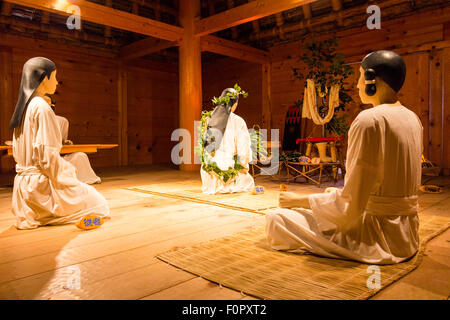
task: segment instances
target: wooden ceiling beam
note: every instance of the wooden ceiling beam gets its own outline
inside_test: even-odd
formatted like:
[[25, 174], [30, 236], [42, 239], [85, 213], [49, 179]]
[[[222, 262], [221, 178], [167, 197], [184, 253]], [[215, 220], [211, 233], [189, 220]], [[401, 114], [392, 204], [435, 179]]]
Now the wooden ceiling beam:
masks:
[[[170, 41], [177, 41], [181, 39], [183, 35], [183, 28], [171, 25], [119, 10], [100, 5], [90, 2], [82, 0], [60, 0], [56, 3], [55, 0], [4, 0], [7, 2], [37, 9], [51, 12], [68, 16], [72, 14], [64, 12], [70, 4], [79, 6], [81, 13], [81, 19], [95, 23], [119, 29], [133, 32], [153, 37]], [[55, 8], [55, 3], [62, 6]]]
[[[232, 27], [231, 30], [232, 35], [232, 39], [235, 40], [238, 38], [238, 31], [237, 27]], [[234, 8], [234, 0], [227, 0], [227, 4], [228, 10]]]
[[154, 53], [161, 51], [168, 48], [181, 45], [179, 41], [169, 41], [160, 39], [152, 38], [146, 38], [141, 40], [140, 40], [129, 45], [122, 47], [119, 52], [119, 57], [125, 60], [130, 60], [145, 56]]
[[[343, 20], [349, 18], [366, 13], [367, 4], [363, 4], [354, 7], [342, 10], [339, 12], [333, 12], [331, 13], [313, 17], [309, 19], [300, 21], [299, 23], [286, 24], [281, 27], [282, 31], [286, 34], [304, 29], [305, 28], [311, 29], [312, 27], [336, 21], [341, 17]], [[386, 8], [400, 4], [408, 2], [410, 0], [386, 0], [377, 4], [381, 8]], [[274, 32], [271, 30], [266, 30], [259, 33], [259, 38], [262, 39], [273, 36]], [[257, 38], [252, 34], [249, 38], [250, 42], [251, 41]]]
[[261, 64], [270, 63], [271, 60], [269, 52], [231, 41], [214, 36], [208, 35], [201, 38], [201, 50], [235, 58], [246, 61]]
[[275, 1], [271, 0], [255, 0], [243, 5], [235, 7], [229, 10], [207, 17], [196, 22], [196, 30], [195, 32], [197, 36], [202, 36], [233, 27], [244, 23], [249, 22], [287, 10], [313, 2], [318, 0], [279, 0]]
[[177, 9], [164, 5], [163, 1], [159, 0], [154, 1], [152, 2], [141, 0], [131, 0], [134, 6], [134, 4], [153, 9], [155, 10], [155, 15], [157, 15], [161, 13], [162, 12], [170, 14], [176, 17], [178, 16], [178, 12]]
[[337, 20], [338, 26], [343, 26], [343, 22], [342, 11], [341, 11], [343, 7], [342, 2], [342, 0], [331, 0], [332, 7], [333, 11], [337, 13]]
[[7, 16], [11, 15], [12, 5], [11, 3], [6, 3], [8, 2], [3, 1], [1, 7], [1, 14]]

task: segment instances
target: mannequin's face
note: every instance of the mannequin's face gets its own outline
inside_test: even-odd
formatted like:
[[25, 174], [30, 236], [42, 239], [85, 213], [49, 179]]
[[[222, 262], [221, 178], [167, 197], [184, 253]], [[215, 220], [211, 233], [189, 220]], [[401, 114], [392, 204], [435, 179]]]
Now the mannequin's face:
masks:
[[234, 113], [237, 108], [238, 103], [237, 102], [232, 106], [231, 111], [232, 112]]
[[376, 93], [372, 96], [368, 96], [365, 91], [365, 86], [364, 69], [360, 66], [360, 77], [357, 86], [359, 90], [359, 95], [361, 100], [363, 104], [370, 104], [374, 106], [377, 106], [381, 104], [392, 104], [399, 103], [397, 100], [397, 93], [387, 84], [382, 80], [376, 76]]
[[365, 85], [364, 70], [361, 66], [359, 70], [360, 71], [360, 75], [357, 87], [359, 90], [359, 96], [363, 104], [371, 104], [372, 102], [372, 96], [368, 96], [365, 91]]
[[55, 93], [58, 83], [57, 79], [56, 78], [56, 70], [54, 70], [51, 74], [49, 78], [45, 77], [44, 78], [40, 85], [40, 91], [42, 95], [46, 94], [50, 94], [50, 95]]

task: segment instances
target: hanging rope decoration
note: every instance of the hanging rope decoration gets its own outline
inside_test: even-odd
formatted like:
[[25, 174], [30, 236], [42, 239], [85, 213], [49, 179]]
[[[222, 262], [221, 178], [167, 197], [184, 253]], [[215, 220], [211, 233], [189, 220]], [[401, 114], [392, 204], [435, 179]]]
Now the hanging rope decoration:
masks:
[[[335, 109], [339, 104], [339, 85], [332, 85], [329, 95], [329, 106], [327, 115], [323, 119], [318, 113], [316, 97], [317, 97], [314, 80], [310, 79], [307, 79], [307, 85], [304, 92], [304, 97], [302, 114], [302, 118], [312, 119], [316, 125], [323, 125], [329, 122], [333, 118]], [[318, 94], [322, 97], [327, 94], [327, 88], [324, 94], [322, 91]]]

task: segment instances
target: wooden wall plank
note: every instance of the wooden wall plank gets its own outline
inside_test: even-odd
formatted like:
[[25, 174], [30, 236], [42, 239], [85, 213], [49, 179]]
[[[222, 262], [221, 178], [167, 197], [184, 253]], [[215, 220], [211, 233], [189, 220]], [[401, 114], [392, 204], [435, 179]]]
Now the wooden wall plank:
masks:
[[242, 90], [247, 91], [250, 95], [245, 99], [240, 97], [236, 114], [240, 116], [245, 120], [248, 127], [251, 128], [256, 124], [262, 126], [263, 121], [262, 114], [262, 69], [260, 64], [251, 63], [230, 58], [224, 58], [213, 62], [204, 64], [203, 69], [203, 110], [211, 110], [213, 107], [211, 100], [214, 96], [218, 97], [225, 88], [233, 87], [236, 82], [241, 86]]
[[429, 70], [430, 58], [428, 53], [420, 53], [412, 55], [403, 56], [407, 67], [407, 76], [404, 84], [398, 95], [400, 102], [402, 102], [404, 106], [413, 111], [420, 117], [424, 129], [423, 132], [423, 144], [424, 148], [423, 153], [427, 158], [429, 155], [428, 145], [429, 137], [429, 124], [430, 120], [429, 111], [429, 93], [431, 81]]
[[[14, 111], [15, 105], [13, 98], [13, 92], [12, 79], [13, 75], [12, 64], [12, 49], [7, 47], [0, 47], [0, 145], [3, 145], [5, 141], [12, 140], [12, 130], [9, 129], [9, 122]], [[5, 172], [12, 171], [15, 163], [11, 157], [0, 157], [0, 172]]]
[[129, 67], [128, 88], [128, 149], [129, 165], [167, 163], [171, 162], [170, 156], [171, 150], [176, 143], [171, 141], [171, 134], [178, 126], [178, 75], [176, 71], [170, 69], [166, 72], [150, 70], [146, 71], [135, 67]]
[[443, 155], [442, 148], [443, 139], [442, 135], [443, 95], [442, 79], [443, 75], [442, 73], [443, 53], [442, 49], [431, 53], [429, 62], [430, 78], [430, 95], [429, 110], [430, 114], [429, 121], [429, 136], [428, 159], [440, 166], [442, 165], [442, 159]]
[[[15, 37], [10, 47], [4, 45], [5, 50], [11, 50], [10, 62], [6, 66], [11, 67], [11, 81], [3, 83], [12, 87], [12, 101], [16, 102], [23, 64], [32, 56], [46, 56], [57, 64], [59, 85], [54, 97], [57, 114], [66, 117], [69, 121], [69, 138], [76, 143], [114, 143], [123, 146], [128, 140], [128, 148], [104, 150], [89, 156], [92, 167], [116, 166], [129, 160], [129, 164], [170, 163], [170, 134], [178, 125], [178, 72], [176, 64], [158, 63], [148, 60], [134, 59], [127, 68], [123, 64], [123, 70], [128, 69], [128, 79], [122, 79], [122, 84], [119, 84], [119, 64], [117, 60], [101, 52], [94, 56], [90, 51], [78, 50], [74, 47], [74, 52], [70, 52], [71, 48], [55, 46], [52, 42], [42, 41], [36, 42], [32, 39]], [[1, 120], [10, 119], [10, 115], [2, 115], [6, 112], [13, 113], [14, 102], [8, 111], [2, 94], [0, 103]], [[14, 169], [14, 160], [10, 157], [0, 160], [10, 162], [7, 172]], [[128, 97], [126, 97], [124, 87], [128, 87]], [[0, 43], [4, 36], [0, 33]], [[139, 133], [139, 141], [134, 138]], [[126, 74], [122, 71], [122, 78]], [[141, 146], [140, 150], [135, 148]], [[29, 43], [30, 47], [25, 46]]]
[[127, 90], [128, 84], [128, 74], [127, 69], [122, 60], [119, 64], [118, 73], [118, 86], [117, 90], [118, 94], [118, 126], [119, 156], [119, 165], [124, 166], [128, 166], [128, 141], [127, 137], [128, 133], [128, 124], [127, 120], [128, 100]]
[[450, 117], [450, 77], [449, 79], [450, 71], [450, 48], [446, 48], [443, 52], [443, 67], [442, 71], [443, 77], [442, 76], [443, 84], [443, 94], [442, 92], [443, 100], [443, 134], [442, 132], [443, 140], [443, 163], [442, 161], [443, 174], [450, 175]]

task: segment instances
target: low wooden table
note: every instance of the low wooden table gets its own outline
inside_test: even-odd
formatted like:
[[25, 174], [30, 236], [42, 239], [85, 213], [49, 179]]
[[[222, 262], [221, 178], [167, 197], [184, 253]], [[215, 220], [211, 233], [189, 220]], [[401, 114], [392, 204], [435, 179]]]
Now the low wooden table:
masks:
[[[75, 144], [73, 145], [63, 145], [61, 149], [60, 154], [68, 154], [78, 152], [91, 153], [95, 153], [100, 149], [109, 149], [113, 148], [118, 147], [118, 144]], [[7, 156], [12, 156], [12, 146], [0, 146], [0, 151], [5, 150], [7, 150]]]
[[[326, 162], [315, 164], [308, 163], [304, 162], [286, 162], [287, 170], [287, 182], [294, 181], [299, 177], [304, 177], [307, 181], [309, 180], [316, 184], [320, 187], [322, 180], [322, 175], [325, 167], [331, 167], [332, 171], [336, 170], [336, 174], [332, 174], [332, 178], [336, 184], [338, 178], [338, 174], [337, 172], [340, 167], [342, 176], [343, 177], [344, 170], [342, 162]], [[311, 176], [319, 170], [318, 180], [317, 180]], [[291, 178], [291, 169], [294, 173]]]

